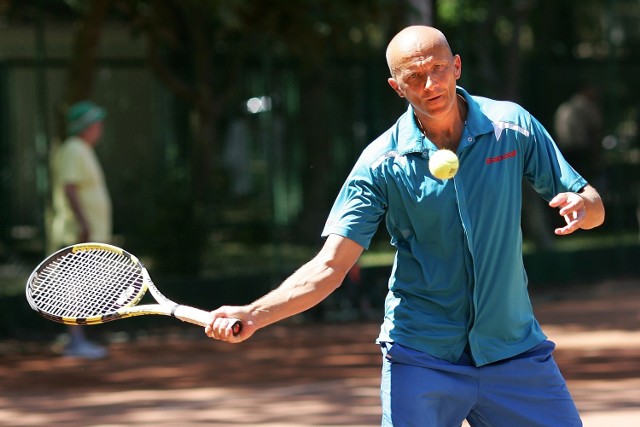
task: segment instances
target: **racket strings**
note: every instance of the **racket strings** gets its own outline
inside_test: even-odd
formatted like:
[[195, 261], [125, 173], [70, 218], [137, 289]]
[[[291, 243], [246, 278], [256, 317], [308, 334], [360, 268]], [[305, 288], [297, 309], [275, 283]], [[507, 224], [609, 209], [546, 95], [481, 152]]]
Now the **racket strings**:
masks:
[[40, 310], [55, 316], [75, 318], [84, 318], [98, 316], [110, 313], [130, 304], [138, 298], [143, 290], [143, 278], [140, 265], [124, 255], [109, 251], [97, 249], [67, 253], [43, 268], [34, 281], [31, 291], [32, 298]]

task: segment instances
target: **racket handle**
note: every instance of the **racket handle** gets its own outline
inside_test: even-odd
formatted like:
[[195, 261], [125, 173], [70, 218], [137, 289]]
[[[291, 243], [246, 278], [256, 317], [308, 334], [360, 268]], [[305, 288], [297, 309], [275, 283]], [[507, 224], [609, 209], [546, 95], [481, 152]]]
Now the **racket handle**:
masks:
[[240, 319], [230, 319], [230, 321], [233, 320], [233, 322], [232, 327], [231, 325], [233, 335], [236, 336], [242, 331], [243, 325]]
[[[173, 309], [172, 316], [173, 316], [185, 322], [199, 325], [204, 327], [211, 323], [211, 313], [207, 311], [201, 310], [190, 306], [182, 305], [178, 305]], [[232, 331], [234, 336], [238, 335], [242, 329], [242, 322], [238, 319], [228, 319], [233, 322], [232, 324]]]

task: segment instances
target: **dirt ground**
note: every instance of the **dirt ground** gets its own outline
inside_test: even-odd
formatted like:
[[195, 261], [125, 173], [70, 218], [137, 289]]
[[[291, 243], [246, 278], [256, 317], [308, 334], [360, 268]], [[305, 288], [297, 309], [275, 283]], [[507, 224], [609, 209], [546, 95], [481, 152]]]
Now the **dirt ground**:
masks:
[[[280, 427], [325, 426], [377, 426], [380, 415], [378, 393], [380, 354], [373, 343], [379, 326], [374, 321], [331, 325], [281, 324], [261, 331], [251, 340], [238, 346], [219, 343], [206, 339], [198, 328], [179, 324], [162, 334], [113, 333], [107, 337], [110, 354], [106, 359], [91, 361], [60, 357], [51, 346], [40, 343], [0, 342], [0, 426], [77, 426], [88, 427], [145, 426], [251, 426]], [[559, 346], [555, 354], [587, 427], [640, 426], [640, 280], [618, 280], [557, 292], [545, 291], [533, 296], [534, 306], [545, 331]]]

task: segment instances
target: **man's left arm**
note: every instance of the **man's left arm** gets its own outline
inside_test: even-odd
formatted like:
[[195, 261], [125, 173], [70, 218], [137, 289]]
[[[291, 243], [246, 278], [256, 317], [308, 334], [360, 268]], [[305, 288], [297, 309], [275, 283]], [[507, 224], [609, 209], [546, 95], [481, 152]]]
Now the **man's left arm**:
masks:
[[554, 208], [559, 208], [559, 214], [564, 217], [567, 224], [563, 227], [555, 229], [555, 234], [560, 235], [568, 235], [579, 229], [591, 229], [601, 225], [604, 221], [605, 215], [605, 210], [600, 195], [591, 185], [587, 185], [577, 193], [569, 192], [557, 194], [548, 204]]

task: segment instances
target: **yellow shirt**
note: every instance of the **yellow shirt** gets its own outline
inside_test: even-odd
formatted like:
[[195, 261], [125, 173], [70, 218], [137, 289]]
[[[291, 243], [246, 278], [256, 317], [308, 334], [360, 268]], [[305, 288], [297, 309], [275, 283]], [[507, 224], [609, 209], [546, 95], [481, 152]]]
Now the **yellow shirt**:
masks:
[[64, 190], [65, 185], [74, 183], [77, 187], [79, 202], [89, 226], [89, 241], [108, 242], [112, 239], [112, 212], [111, 201], [104, 177], [103, 171], [93, 148], [78, 137], [72, 137], [65, 141], [54, 155], [52, 167], [53, 187], [53, 204], [54, 212], [51, 233], [51, 245], [56, 248], [78, 243], [80, 228]]

